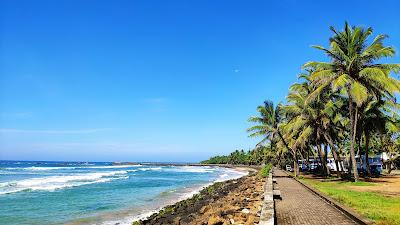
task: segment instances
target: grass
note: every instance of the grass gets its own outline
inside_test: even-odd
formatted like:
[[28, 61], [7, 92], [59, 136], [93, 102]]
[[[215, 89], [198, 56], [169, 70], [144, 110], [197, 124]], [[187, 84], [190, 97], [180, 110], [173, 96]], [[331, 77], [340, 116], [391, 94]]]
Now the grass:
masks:
[[260, 176], [265, 178], [266, 176], [267, 178], [272, 167], [272, 165], [270, 164], [266, 164], [259, 172], [259, 174]]
[[347, 206], [352, 208], [361, 214], [381, 225], [400, 225], [400, 197], [387, 197], [381, 194], [373, 192], [348, 190], [350, 186], [373, 186], [377, 184], [366, 182], [322, 182], [310, 179], [301, 179], [306, 183], [316, 188], [320, 191], [328, 195], [337, 201]]

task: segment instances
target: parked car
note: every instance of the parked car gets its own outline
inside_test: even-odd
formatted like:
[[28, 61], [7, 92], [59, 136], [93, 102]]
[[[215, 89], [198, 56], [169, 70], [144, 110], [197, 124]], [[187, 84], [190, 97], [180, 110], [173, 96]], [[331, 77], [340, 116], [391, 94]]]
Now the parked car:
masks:
[[308, 171], [309, 170], [308, 165], [304, 164], [299, 164], [299, 170], [303, 172], [306, 171]]
[[293, 170], [294, 169], [290, 166], [292, 165], [286, 165], [286, 171], [292, 172]]
[[319, 162], [315, 163], [314, 162], [310, 164], [309, 170], [312, 171], [312, 172], [321, 170], [321, 166], [322, 167]]
[[[382, 162], [380, 157], [378, 156], [374, 156], [376, 157], [369, 157], [368, 159], [370, 166], [370, 171], [373, 176], [380, 176], [382, 172]], [[367, 167], [366, 163], [365, 156], [362, 156], [362, 165], [360, 162], [360, 158], [358, 157], [356, 157], [357, 165], [358, 172], [362, 174], [366, 174], [367, 172]]]

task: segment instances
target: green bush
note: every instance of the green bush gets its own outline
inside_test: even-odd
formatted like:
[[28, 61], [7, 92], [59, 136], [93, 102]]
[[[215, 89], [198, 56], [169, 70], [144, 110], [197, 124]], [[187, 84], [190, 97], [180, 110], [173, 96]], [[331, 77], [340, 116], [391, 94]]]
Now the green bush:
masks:
[[267, 164], [260, 170], [259, 175], [262, 177], [268, 177], [270, 171], [272, 167], [273, 166], [269, 163]]

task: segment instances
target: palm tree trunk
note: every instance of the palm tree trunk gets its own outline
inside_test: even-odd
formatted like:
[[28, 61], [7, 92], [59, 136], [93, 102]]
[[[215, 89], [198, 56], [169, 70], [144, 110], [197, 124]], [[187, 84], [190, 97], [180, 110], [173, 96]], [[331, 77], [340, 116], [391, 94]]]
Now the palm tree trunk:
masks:
[[325, 167], [327, 176], [330, 176], [330, 170], [328, 166], [327, 167], [328, 154], [328, 150], [327, 152], [328, 145], [324, 144], [324, 155]]
[[294, 176], [297, 177], [298, 175], [298, 167], [297, 156], [296, 151], [293, 152], [294, 166]]
[[369, 137], [370, 139], [368, 132], [366, 132], [365, 135], [365, 152], [366, 168], [368, 177], [371, 177], [371, 173], [369, 161], [368, 157], [369, 159], [368, 153], [369, 155]]
[[290, 150], [292, 149], [290, 148], [289, 147], [282, 135], [280, 131], [279, 132], [279, 128], [277, 128], [277, 132], [282, 141], [287, 149]]
[[336, 167], [337, 175], [338, 178], [342, 177], [341, 171], [340, 168], [340, 160], [337, 154], [336, 150], [332, 150], [332, 152], [335, 162]]
[[323, 176], [327, 176], [326, 163], [325, 159], [325, 155], [322, 149], [321, 145], [317, 145], [318, 151], [319, 156], [322, 168]]
[[332, 139], [326, 134], [324, 134], [325, 138], [328, 142], [331, 148], [332, 154], [334, 158], [337, 172], [337, 175], [340, 179], [341, 176], [341, 172], [339, 167], [340, 163], [340, 158], [339, 158], [333, 143]]
[[355, 157], [355, 152], [354, 148], [356, 133], [357, 116], [358, 112], [357, 111], [357, 106], [354, 115], [353, 114], [353, 102], [351, 96], [349, 96], [349, 107], [351, 126], [350, 133], [351, 137], [350, 146], [350, 158], [353, 172], [354, 180], [357, 181], [358, 181], [359, 177], [357, 169], [357, 165]]
[[344, 163], [340, 156], [340, 152], [343, 152], [340, 150], [342, 150], [340, 146], [338, 146], [337, 153], [339, 160], [339, 165], [341, 169], [341, 172], [345, 173]]
[[307, 167], [305, 167], [309, 169], [310, 167], [309, 158], [310, 158], [309, 153], [310, 155], [310, 150], [308, 150], [307, 153], [306, 158], [307, 156], [306, 161], [306, 163]]
[[390, 174], [392, 170], [392, 161], [389, 159], [387, 163], [388, 174]]

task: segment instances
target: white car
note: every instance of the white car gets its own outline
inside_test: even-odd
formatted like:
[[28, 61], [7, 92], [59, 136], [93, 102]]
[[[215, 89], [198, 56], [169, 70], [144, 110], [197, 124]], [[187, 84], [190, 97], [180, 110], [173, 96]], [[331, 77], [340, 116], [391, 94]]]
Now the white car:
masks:
[[294, 170], [292, 168], [291, 165], [286, 165], [286, 171], [289, 171], [290, 172]]

